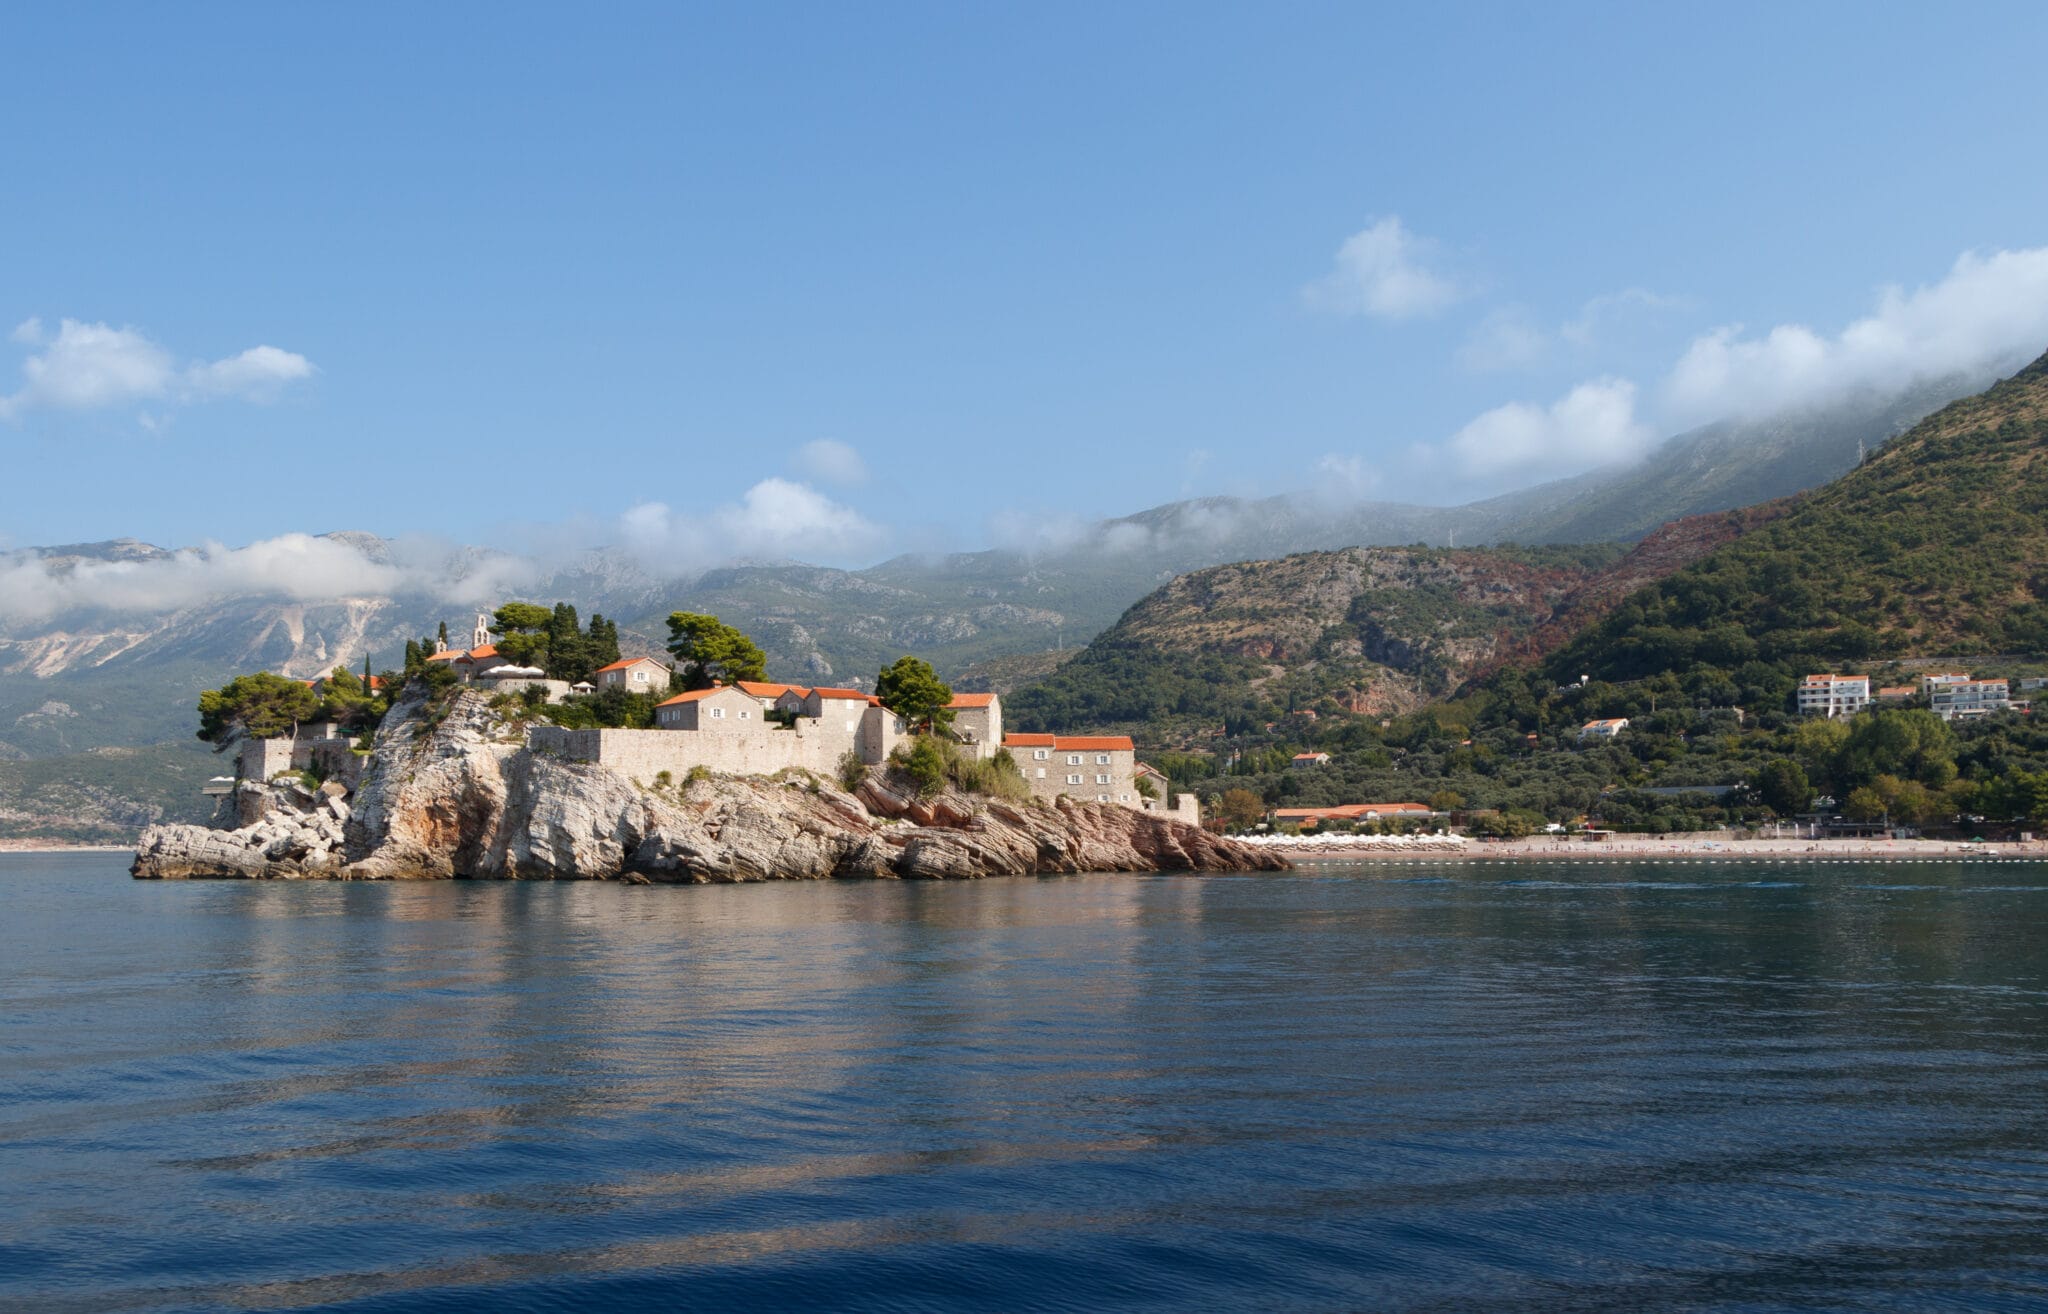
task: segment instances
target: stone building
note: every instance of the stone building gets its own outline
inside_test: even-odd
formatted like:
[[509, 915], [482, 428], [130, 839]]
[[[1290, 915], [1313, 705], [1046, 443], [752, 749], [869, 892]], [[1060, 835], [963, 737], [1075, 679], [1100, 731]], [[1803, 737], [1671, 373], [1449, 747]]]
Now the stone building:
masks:
[[600, 668], [595, 674], [598, 690], [623, 689], [631, 693], [664, 692], [669, 687], [670, 667], [651, 657], [636, 657], [619, 660]]
[[999, 696], [992, 693], [960, 693], [954, 695], [949, 706], [953, 713], [952, 730], [966, 753], [977, 758], [992, 757], [1004, 743], [1002, 712]]
[[1003, 740], [1035, 796], [1049, 800], [1065, 795], [1076, 800], [1139, 807], [1143, 801], [1135, 786], [1135, 748], [1128, 736], [1059, 736], [1043, 734], [1010, 734]]

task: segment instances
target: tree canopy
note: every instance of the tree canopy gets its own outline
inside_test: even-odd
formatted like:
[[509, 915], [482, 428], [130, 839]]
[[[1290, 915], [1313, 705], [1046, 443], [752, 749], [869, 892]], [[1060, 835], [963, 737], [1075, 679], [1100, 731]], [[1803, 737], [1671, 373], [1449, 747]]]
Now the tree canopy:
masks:
[[717, 616], [675, 611], [667, 619], [671, 639], [667, 649], [677, 660], [676, 680], [687, 690], [705, 689], [721, 681], [728, 684], [742, 680], [766, 680], [766, 655], [745, 633], [718, 620]]
[[220, 689], [204, 691], [197, 702], [201, 720], [198, 737], [223, 749], [242, 737], [267, 738], [289, 733], [298, 723], [315, 719], [323, 700], [303, 682], [264, 671], [236, 677]]
[[881, 671], [877, 679], [876, 693], [882, 705], [911, 723], [913, 727], [929, 732], [950, 725], [954, 715], [948, 705], [954, 696], [951, 687], [939, 680], [931, 664], [913, 656], [905, 655]]

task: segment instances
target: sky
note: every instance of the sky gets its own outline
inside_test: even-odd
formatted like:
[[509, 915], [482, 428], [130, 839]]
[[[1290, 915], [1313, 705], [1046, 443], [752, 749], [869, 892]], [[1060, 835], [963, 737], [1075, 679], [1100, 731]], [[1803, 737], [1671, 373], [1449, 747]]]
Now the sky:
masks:
[[218, 555], [255, 544], [293, 569], [310, 534], [346, 529], [544, 554], [609, 543], [676, 571], [734, 556], [862, 564], [899, 552], [1034, 543], [1051, 527], [1199, 495], [1293, 493], [1448, 503], [1627, 459], [1691, 425], [2048, 349], [2048, 173], [2038, 167], [2048, 9], [2024, 4], [1631, 6], [1054, 4], [957, 6], [51, 6], [10, 13], [1, 46], [0, 439], [0, 547], [131, 537]]

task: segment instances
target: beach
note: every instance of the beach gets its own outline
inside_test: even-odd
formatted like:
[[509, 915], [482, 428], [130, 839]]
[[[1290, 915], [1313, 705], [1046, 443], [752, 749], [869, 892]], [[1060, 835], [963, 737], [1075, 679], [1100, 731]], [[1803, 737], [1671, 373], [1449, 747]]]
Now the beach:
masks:
[[1383, 860], [1555, 861], [1560, 860], [1757, 860], [2048, 861], [2048, 842], [1979, 842], [1928, 839], [1832, 838], [1735, 838], [1723, 833], [1707, 834], [1613, 835], [1597, 840], [1543, 836], [1492, 842], [1454, 836], [1382, 836], [1262, 837], [1256, 842], [1297, 862]]

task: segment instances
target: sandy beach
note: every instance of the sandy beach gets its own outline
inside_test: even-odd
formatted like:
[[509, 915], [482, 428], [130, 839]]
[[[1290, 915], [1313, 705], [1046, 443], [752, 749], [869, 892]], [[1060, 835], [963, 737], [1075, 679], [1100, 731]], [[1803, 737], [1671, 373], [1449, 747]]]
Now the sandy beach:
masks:
[[1346, 837], [1351, 843], [1272, 843], [1268, 846], [1297, 862], [1352, 861], [1551, 861], [1648, 860], [1803, 861], [1855, 860], [1928, 861], [2048, 861], [2048, 841], [1993, 843], [1939, 840], [1759, 838], [1740, 839], [1719, 835], [1615, 835], [1599, 841], [1569, 840], [1546, 836], [1499, 842], [1412, 837], [1404, 844], [1373, 842], [1376, 837]]

